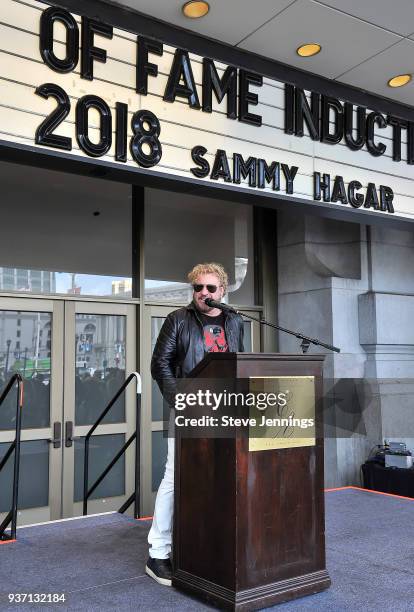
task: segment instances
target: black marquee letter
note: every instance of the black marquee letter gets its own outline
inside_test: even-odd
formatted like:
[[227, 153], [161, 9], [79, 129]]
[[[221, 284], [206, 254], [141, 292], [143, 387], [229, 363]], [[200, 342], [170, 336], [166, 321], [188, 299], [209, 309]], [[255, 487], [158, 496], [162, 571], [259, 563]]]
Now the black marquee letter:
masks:
[[227, 182], [231, 182], [231, 176], [227, 158], [225, 151], [218, 149], [216, 153], [215, 159], [213, 167], [210, 178], [214, 180], [218, 180], [219, 178], [223, 178]]
[[[105, 155], [111, 147], [112, 141], [112, 120], [110, 108], [105, 101], [98, 97], [93, 95], [86, 95], [78, 100], [76, 108], [76, 138], [81, 149], [88, 155], [92, 157], [99, 157]], [[88, 113], [90, 108], [96, 109], [100, 116], [100, 139], [99, 143], [92, 142], [89, 137]]]
[[293, 135], [294, 131], [294, 117], [295, 95], [295, 87], [289, 84], [285, 84], [285, 125], [284, 129], [285, 133]]
[[257, 169], [258, 177], [257, 186], [262, 189], [265, 188], [265, 182], [269, 183], [272, 182], [272, 190], [276, 191], [280, 191], [280, 163], [273, 161], [269, 167], [266, 162], [266, 161], [262, 159], [258, 159], [257, 164]]
[[384, 154], [387, 146], [382, 143], [376, 145], [374, 141], [374, 125], [377, 124], [381, 128], [386, 128], [386, 123], [385, 119], [381, 113], [375, 112], [371, 112], [367, 117], [367, 122], [366, 143], [368, 151], [374, 156], [380, 156]]
[[[68, 11], [57, 7], [51, 7], [42, 12], [40, 20], [40, 54], [46, 64], [53, 70], [60, 73], [67, 73], [73, 71], [78, 63], [79, 53], [79, 30], [76, 21]], [[64, 59], [61, 59], [56, 56], [53, 49], [54, 42], [53, 37], [54, 25], [55, 21], [62, 23], [66, 30], [66, 54]]]
[[233, 153], [233, 181], [236, 185], [241, 183], [241, 178], [248, 178], [250, 188], [251, 187], [256, 187], [256, 158], [251, 156], [245, 161], [243, 157], [237, 153]]
[[390, 187], [381, 185], [380, 188], [380, 209], [383, 211], [387, 211], [394, 214], [393, 201], [394, 195], [393, 191]]
[[[158, 164], [162, 157], [162, 146], [159, 137], [161, 130], [160, 122], [155, 114], [148, 110], [143, 109], [135, 112], [131, 120], [131, 127], [133, 134], [130, 143], [130, 149], [132, 156], [139, 165], [145, 168], [149, 168]], [[144, 149], [144, 145], [149, 148], [149, 152]]]
[[361, 194], [355, 194], [355, 191], [362, 188], [362, 184], [357, 180], [349, 181], [348, 190], [348, 199], [350, 204], [355, 208], [361, 207], [364, 201], [364, 196]]
[[202, 111], [212, 113], [212, 91], [214, 90], [215, 96], [220, 104], [226, 94], [227, 96], [227, 117], [233, 119], [237, 119], [237, 68], [228, 66], [220, 80], [214, 63], [211, 59], [203, 58], [203, 73], [202, 90], [203, 96]]
[[398, 162], [401, 161], [401, 128], [407, 129], [407, 121], [398, 118], [388, 114], [387, 119], [387, 124], [393, 126], [393, 160]]
[[408, 123], [408, 128], [407, 133], [408, 131], [407, 140], [407, 164], [411, 165], [414, 164], [414, 122], [410, 121]]
[[323, 202], [330, 202], [330, 175], [323, 173], [323, 180], [321, 180], [321, 174], [318, 172], [314, 172], [314, 200], [321, 200], [321, 192], [323, 192]]
[[296, 88], [295, 95], [295, 135], [302, 137], [304, 134], [304, 119], [308, 128], [310, 136], [312, 140], [319, 140], [320, 136], [319, 116], [320, 100], [320, 94], [312, 92], [311, 95], [311, 105], [310, 107], [303, 89]]
[[128, 109], [128, 105], [120, 102], [116, 102], [116, 130], [115, 153], [115, 160], [123, 163], [127, 162], [127, 129]]
[[365, 137], [366, 121], [366, 107], [357, 106], [357, 135], [354, 139], [353, 130], [353, 104], [345, 101], [345, 113], [344, 111], [345, 125], [344, 129], [345, 135], [345, 141], [348, 147], [352, 150], [359, 150], [364, 146], [366, 135]]
[[[332, 144], [337, 144], [343, 139], [343, 129], [344, 125], [343, 110], [342, 104], [335, 98], [326, 96], [322, 96], [321, 115], [321, 142]], [[334, 124], [335, 128], [333, 134], [330, 133], [330, 109], [334, 109], [335, 119]]]
[[203, 156], [207, 153], [207, 149], [200, 145], [192, 148], [191, 155], [192, 159], [200, 168], [191, 168], [190, 171], [198, 178], [203, 178], [207, 177], [210, 171], [210, 166], [207, 160]]
[[369, 181], [367, 188], [367, 190], [364, 204], [364, 208], [368, 208], [373, 207], [376, 211], [380, 208], [375, 184], [370, 182]]
[[137, 40], [136, 78], [136, 92], [145, 95], [148, 93], [148, 75], [156, 77], [158, 74], [158, 67], [156, 64], [148, 62], [148, 53], [150, 52], [159, 56], [163, 56], [163, 43], [145, 38], [138, 35]]
[[343, 204], [347, 204], [348, 202], [345, 189], [343, 177], [338, 174], [335, 178], [333, 187], [332, 191], [331, 202], [335, 202], [339, 201]]
[[259, 115], [250, 113], [248, 110], [249, 105], [258, 105], [258, 95], [249, 91], [249, 84], [260, 86], [263, 86], [263, 76], [240, 69], [239, 74], [239, 113], [238, 117], [239, 121], [260, 127], [262, 123], [262, 117]]
[[36, 130], [35, 139], [36, 144], [42, 145], [65, 150], [72, 151], [72, 138], [54, 134], [54, 130], [60, 125], [69, 114], [71, 106], [69, 96], [62, 88], [55, 84], [50, 83], [46, 83], [36, 88], [35, 93], [45, 99], [52, 97], [57, 101], [57, 106], [46, 118]]
[[112, 40], [113, 34], [113, 30], [112, 26], [103, 23], [86, 17], [82, 17], [82, 41], [81, 64], [81, 77], [88, 80], [93, 80], [93, 59], [106, 64], [107, 55], [106, 50], [94, 46], [94, 33]]
[[290, 167], [286, 164], [282, 163], [281, 165], [283, 173], [285, 177], [286, 181], [286, 193], [289, 194], [293, 194], [293, 183], [299, 168], [295, 166]]
[[[200, 109], [200, 105], [195, 82], [189, 57], [188, 52], [180, 49], [176, 49], [173, 62], [167, 83], [163, 99], [168, 102], [174, 102], [177, 96], [186, 98], [191, 108]], [[185, 84], [180, 84], [181, 78]]]

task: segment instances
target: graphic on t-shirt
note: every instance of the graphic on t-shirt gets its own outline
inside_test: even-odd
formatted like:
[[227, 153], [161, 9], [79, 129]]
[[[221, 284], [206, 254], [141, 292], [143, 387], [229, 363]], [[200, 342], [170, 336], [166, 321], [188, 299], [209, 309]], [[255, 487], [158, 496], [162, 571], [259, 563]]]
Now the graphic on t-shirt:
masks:
[[204, 324], [204, 333], [205, 345], [208, 352], [228, 352], [228, 346], [226, 341], [224, 328], [220, 325], [216, 324]]

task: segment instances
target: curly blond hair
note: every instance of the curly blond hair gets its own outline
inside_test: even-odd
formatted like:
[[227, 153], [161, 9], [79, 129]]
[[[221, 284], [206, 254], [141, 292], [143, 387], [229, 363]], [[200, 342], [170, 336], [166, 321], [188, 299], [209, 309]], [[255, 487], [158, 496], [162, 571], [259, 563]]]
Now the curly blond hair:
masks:
[[212, 274], [216, 275], [219, 280], [220, 286], [222, 286], [224, 290], [224, 294], [226, 293], [228, 285], [228, 276], [224, 268], [221, 264], [213, 262], [208, 263], [197, 264], [188, 274], [188, 279], [190, 284], [194, 284], [199, 276], [203, 274]]

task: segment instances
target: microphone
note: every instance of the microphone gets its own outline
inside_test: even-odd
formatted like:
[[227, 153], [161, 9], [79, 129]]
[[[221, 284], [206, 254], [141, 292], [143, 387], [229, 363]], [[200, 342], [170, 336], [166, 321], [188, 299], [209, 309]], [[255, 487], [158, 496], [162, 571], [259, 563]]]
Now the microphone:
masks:
[[213, 308], [217, 308], [223, 311], [237, 313], [238, 311], [232, 307], [226, 304], [217, 301], [210, 298], [206, 298], [204, 301], [207, 306], [209, 306]]

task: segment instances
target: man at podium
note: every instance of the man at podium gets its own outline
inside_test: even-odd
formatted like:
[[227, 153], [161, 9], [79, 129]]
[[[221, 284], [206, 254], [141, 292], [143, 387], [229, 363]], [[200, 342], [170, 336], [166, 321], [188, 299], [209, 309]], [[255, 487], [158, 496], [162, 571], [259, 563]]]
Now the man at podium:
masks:
[[[186, 377], [203, 358], [207, 352], [243, 352], [243, 321], [240, 315], [209, 306], [204, 302], [208, 298], [220, 302], [226, 293], [228, 284], [228, 277], [223, 267], [216, 263], [197, 264], [188, 274], [188, 278], [193, 288], [193, 300], [188, 306], [180, 308], [168, 315], [160, 331], [154, 350], [151, 363], [151, 372], [158, 385], [165, 400], [171, 406], [174, 396], [174, 379]], [[171, 551], [174, 483], [174, 443], [173, 432], [169, 431], [168, 452], [165, 473], [157, 494], [152, 526], [148, 538], [150, 546], [146, 569], [146, 573], [162, 585], [171, 586], [172, 567], [169, 556]]]

